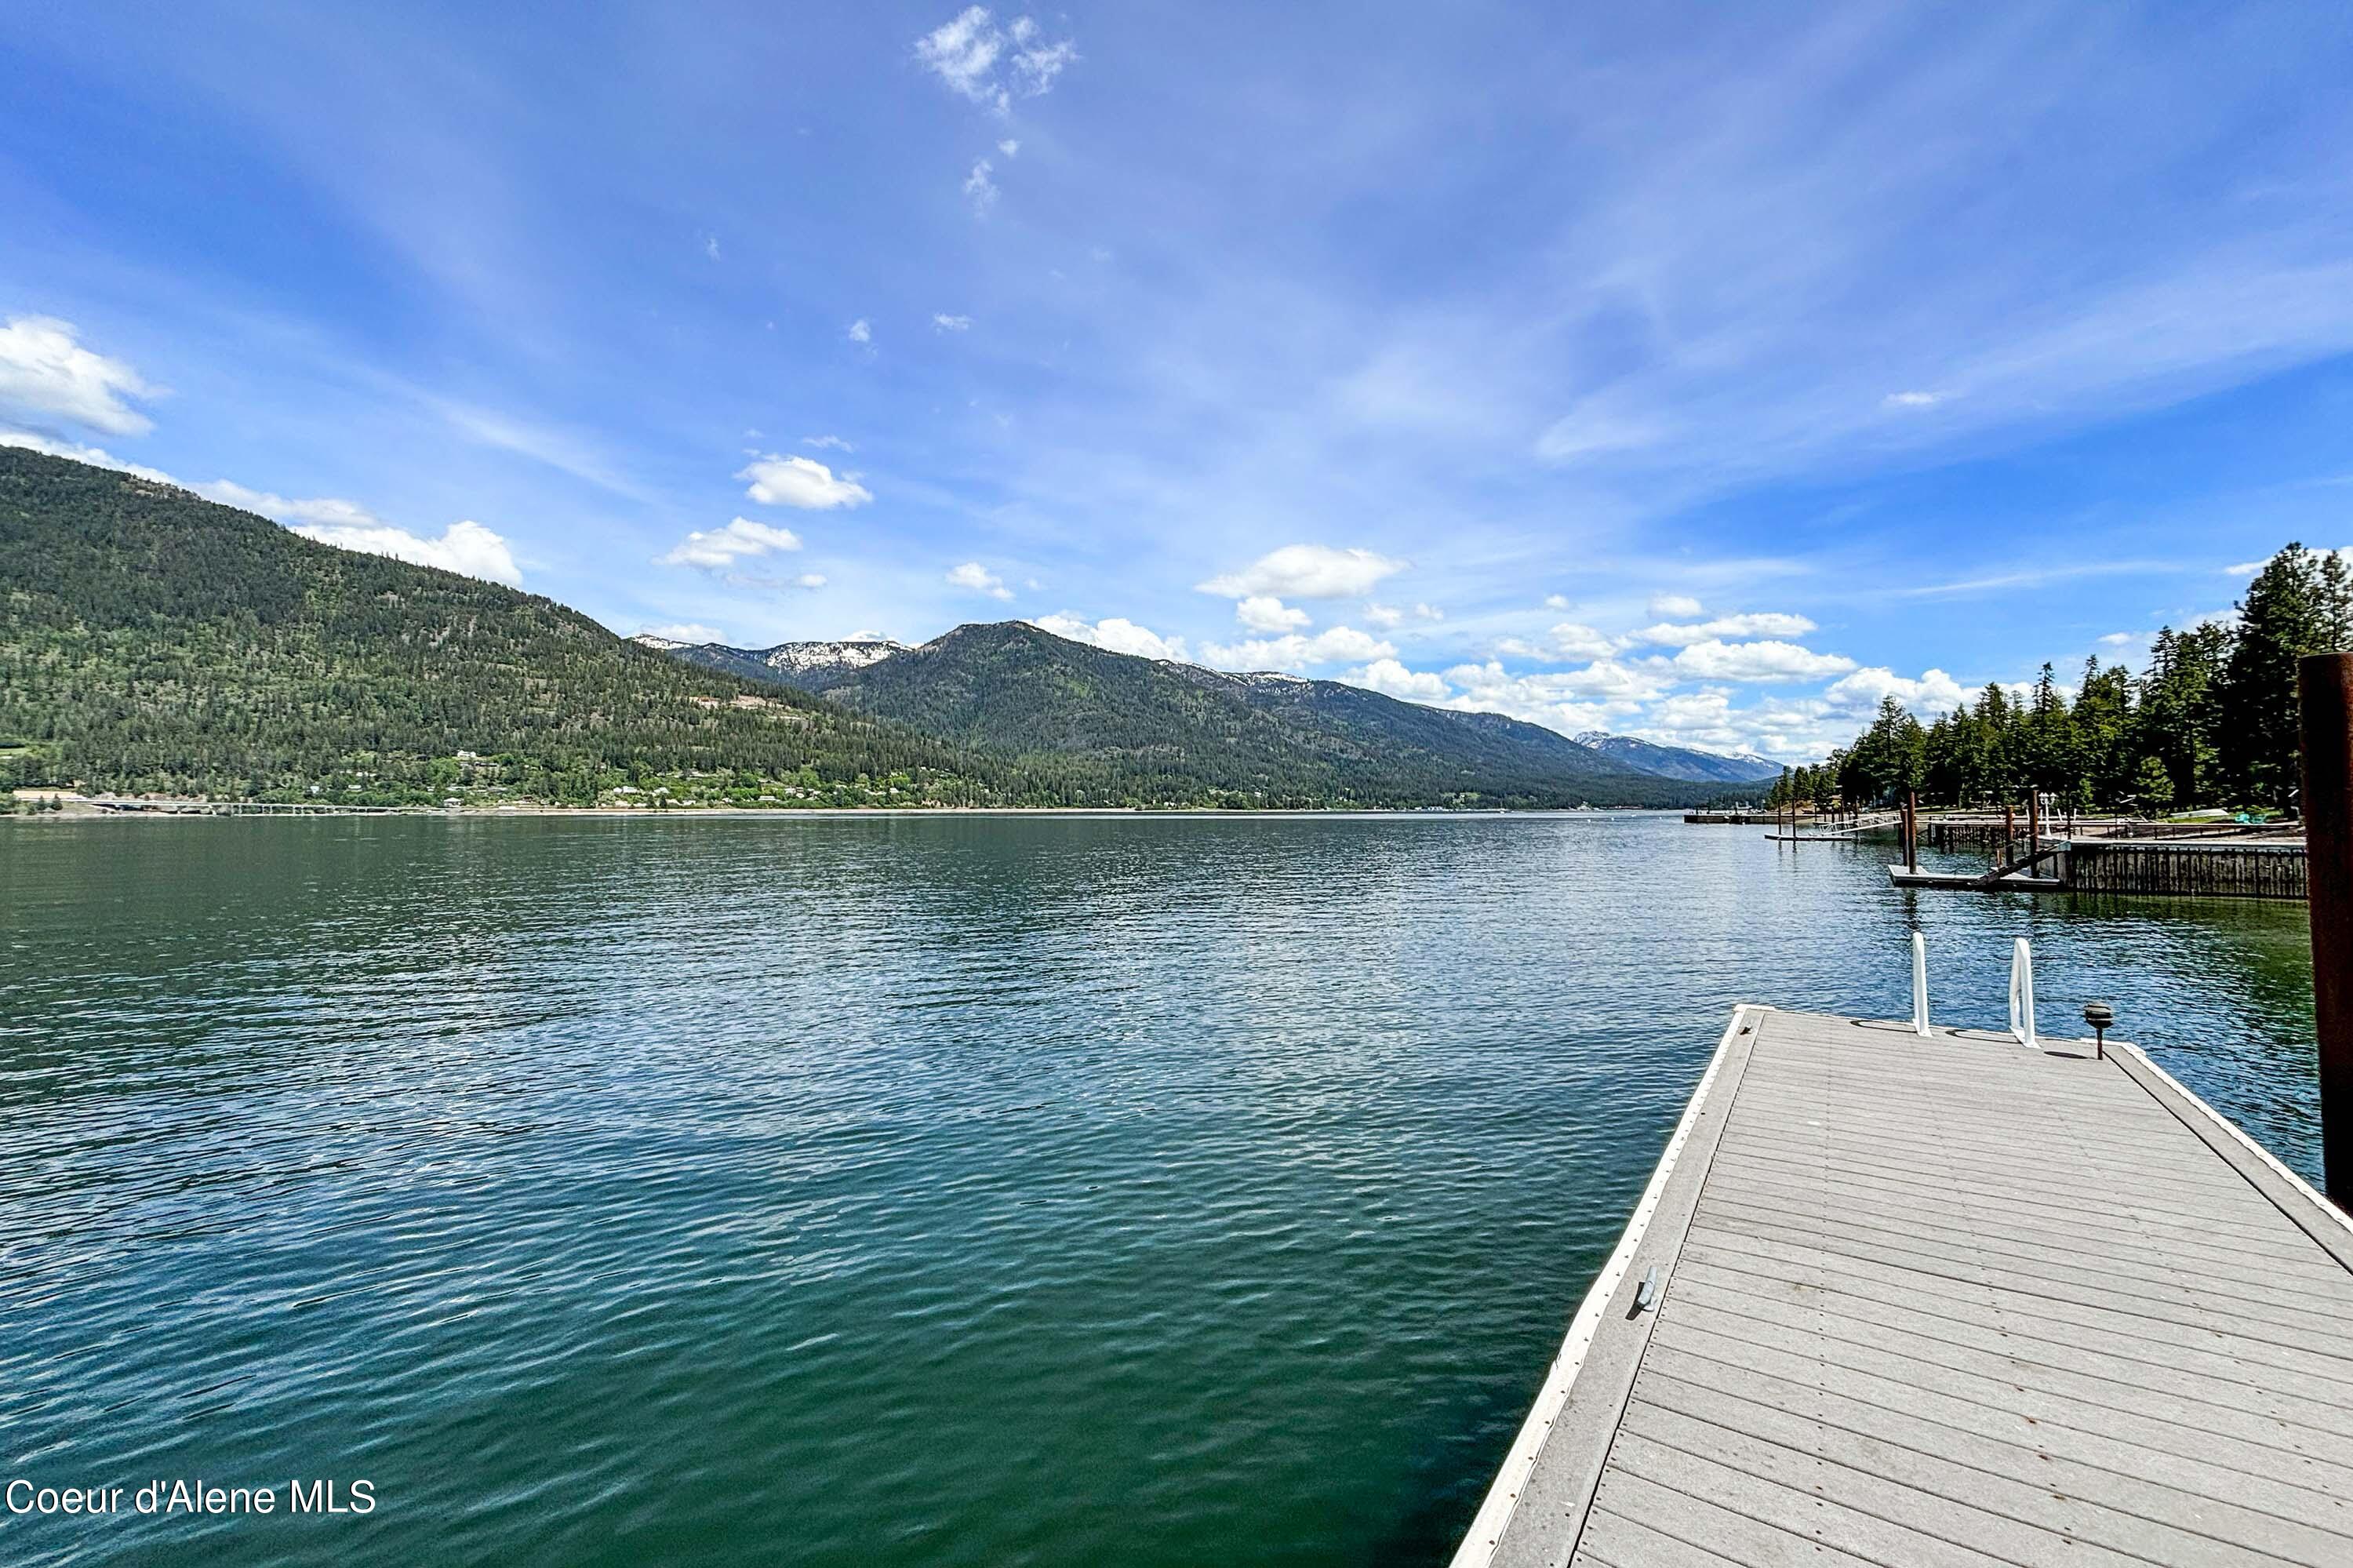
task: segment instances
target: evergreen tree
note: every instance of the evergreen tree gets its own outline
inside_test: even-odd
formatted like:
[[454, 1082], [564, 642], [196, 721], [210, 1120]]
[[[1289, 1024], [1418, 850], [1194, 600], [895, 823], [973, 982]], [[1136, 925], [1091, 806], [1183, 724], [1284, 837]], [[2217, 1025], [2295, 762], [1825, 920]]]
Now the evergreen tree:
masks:
[[2153, 641], [2148, 668], [2141, 682], [2132, 748], [2136, 756], [2158, 761], [2168, 778], [2168, 800], [2173, 804], [2195, 807], [2212, 800], [2219, 786], [2216, 758], [2217, 696], [2221, 671], [2228, 651], [2229, 632], [2221, 626], [2211, 623], [2179, 633], [2163, 628]]
[[2016, 731], [2019, 771], [2029, 788], [2071, 799], [2079, 791], [2082, 773], [2075, 735], [2064, 699], [2058, 694], [2052, 664], [2047, 662], [2042, 667], [2030, 705]]
[[2269, 804], [2285, 804], [2292, 797], [2298, 773], [2296, 661], [2306, 653], [2341, 649], [2353, 624], [2353, 597], [2343, 561], [2333, 552], [2316, 554], [2293, 542], [2259, 571], [2239, 606], [2240, 622], [2219, 683], [2217, 757], [2225, 786], [2236, 798]]
[[2138, 757], [2133, 748], [2132, 708], [2133, 692], [2127, 670], [2120, 663], [2103, 670], [2096, 657], [2089, 659], [2070, 715], [2076, 769], [2075, 789], [2070, 798], [2079, 809], [2119, 809], [2138, 787]]
[[1893, 694], [1884, 696], [1872, 726], [1837, 760], [1836, 788], [1845, 801], [1859, 806], [1895, 800], [1924, 783], [1926, 736], [1918, 723]]

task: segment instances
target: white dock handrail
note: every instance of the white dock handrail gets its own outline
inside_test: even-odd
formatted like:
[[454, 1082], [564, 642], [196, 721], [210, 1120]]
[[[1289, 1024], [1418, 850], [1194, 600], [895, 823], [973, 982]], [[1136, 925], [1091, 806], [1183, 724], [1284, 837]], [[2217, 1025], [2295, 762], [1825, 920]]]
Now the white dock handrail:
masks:
[[1926, 975], [1925, 935], [1915, 931], [1911, 935], [1913, 1022], [1915, 1033], [1923, 1037], [1931, 1035]]
[[2025, 938], [2018, 938], [2015, 943], [2010, 986], [2010, 1031], [2020, 1043], [2029, 1046], [2039, 1046], [2035, 1024], [2032, 961], [2030, 945]]

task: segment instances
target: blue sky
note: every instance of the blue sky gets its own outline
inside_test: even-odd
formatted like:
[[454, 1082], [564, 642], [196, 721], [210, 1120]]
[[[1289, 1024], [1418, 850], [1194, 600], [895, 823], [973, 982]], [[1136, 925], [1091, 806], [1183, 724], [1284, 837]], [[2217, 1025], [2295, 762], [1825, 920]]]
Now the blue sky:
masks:
[[1962, 689], [2140, 652], [2151, 630], [2228, 609], [2250, 563], [2290, 538], [2335, 546], [2353, 527], [2353, 16], [2328, 6], [1630, 7], [1125, 5], [1046, 11], [924, 5], [26, 7], [0, 40], [0, 426], [10, 439], [149, 469], [322, 536], [522, 582], [627, 631], [696, 627], [742, 644], [867, 632], [920, 641], [962, 620], [1020, 617], [1125, 650], [1343, 678], [1419, 699], [1794, 759], [1844, 740], [1886, 691], [1934, 712]]

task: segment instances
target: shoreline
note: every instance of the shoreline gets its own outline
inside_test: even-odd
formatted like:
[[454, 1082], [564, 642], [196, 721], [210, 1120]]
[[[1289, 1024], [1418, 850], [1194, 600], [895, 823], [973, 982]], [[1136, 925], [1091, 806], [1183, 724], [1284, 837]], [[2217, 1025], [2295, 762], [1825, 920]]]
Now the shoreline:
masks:
[[104, 809], [69, 802], [63, 810], [11, 814], [4, 820], [23, 822], [86, 822], [94, 821], [420, 820], [468, 821], [510, 819], [680, 820], [684, 819], [923, 819], [987, 817], [1066, 817], [1249, 820], [1271, 818], [1377, 819], [1637, 815], [1680, 811], [1678, 807], [1430, 808], [1419, 807], [1271, 808], [1244, 809], [1115, 807], [754, 807], [725, 806], [666, 808], [533, 806], [379, 808], [305, 807], [298, 810], [254, 810], [248, 802], [183, 802], [146, 809]]

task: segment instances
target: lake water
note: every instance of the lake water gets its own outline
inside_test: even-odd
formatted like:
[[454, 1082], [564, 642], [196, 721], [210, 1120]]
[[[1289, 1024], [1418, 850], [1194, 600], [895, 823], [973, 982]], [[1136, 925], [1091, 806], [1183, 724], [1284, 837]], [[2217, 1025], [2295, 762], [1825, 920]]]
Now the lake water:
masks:
[[2010, 937], [2034, 938], [2046, 1032], [2098, 995], [2165, 1064], [2307, 1175], [2318, 1161], [2303, 907], [1895, 893], [1883, 846], [1773, 845], [1758, 829], [1691, 828], [1668, 816], [1501, 817], [36, 821], [0, 829], [0, 1477], [55, 1485], [373, 1483], [367, 1516], [0, 1518], [0, 1562], [69, 1563], [1351, 1564], [1440, 1561], [1473, 1510], [1588, 1281], [1614, 1241], [1736, 1000], [1891, 1016], [1908, 1011], [1907, 929], [1927, 931], [1938, 1020], [2001, 1024]]

